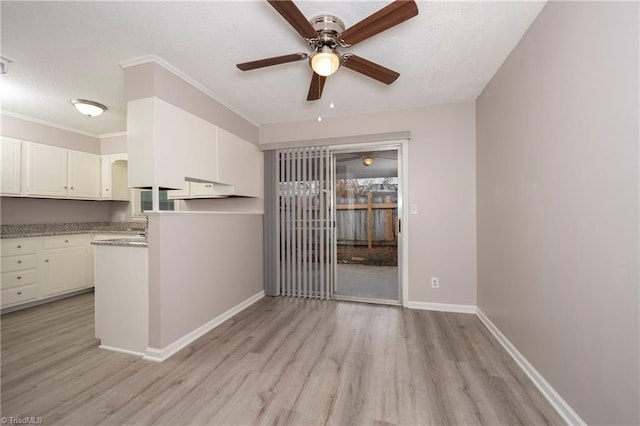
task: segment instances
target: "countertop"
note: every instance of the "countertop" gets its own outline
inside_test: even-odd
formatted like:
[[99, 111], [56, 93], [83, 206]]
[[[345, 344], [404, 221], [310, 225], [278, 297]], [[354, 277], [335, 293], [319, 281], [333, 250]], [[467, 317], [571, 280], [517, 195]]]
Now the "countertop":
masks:
[[85, 223], [67, 223], [45, 224], [4, 225], [0, 227], [0, 238], [20, 238], [29, 237], [95, 233], [96, 234], [138, 235], [145, 230], [146, 222], [87, 222]]
[[141, 237], [135, 238], [117, 238], [106, 240], [98, 240], [90, 242], [92, 245], [101, 246], [119, 246], [128, 247], [147, 248], [148, 246], [146, 239]]

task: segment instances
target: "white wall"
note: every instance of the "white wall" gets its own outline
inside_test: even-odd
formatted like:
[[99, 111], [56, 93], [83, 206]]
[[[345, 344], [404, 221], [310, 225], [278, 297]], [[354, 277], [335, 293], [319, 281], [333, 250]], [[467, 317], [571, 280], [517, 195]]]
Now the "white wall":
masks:
[[0, 220], [3, 225], [28, 224], [59, 223], [86, 222], [106, 222], [110, 220], [108, 202], [52, 199], [20, 198], [6, 197], [2, 197], [0, 204]]
[[[417, 204], [418, 214], [409, 216], [409, 301], [471, 305], [476, 305], [475, 140], [475, 108], [473, 102], [401, 111], [393, 111], [340, 118], [326, 118], [320, 123], [314, 120], [296, 123], [264, 125], [260, 129], [260, 144], [268, 149], [270, 144], [306, 139], [347, 138], [361, 135], [384, 134], [409, 131], [411, 135], [409, 146], [409, 199], [407, 204]], [[430, 276], [440, 277], [440, 289], [431, 289]]]
[[639, 202], [639, 8], [637, 2], [549, 2], [477, 100], [478, 291], [478, 306], [588, 424], [640, 424]]
[[126, 134], [119, 134], [117, 135], [101, 137], [100, 140], [100, 153], [103, 155], [114, 154], [127, 153], [127, 143]]
[[11, 137], [19, 140], [40, 143], [73, 150], [87, 152], [97, 154], [101, 153], [100, 141], [98, 138], [43, 124], [38, 122], [12, 116], [5, 114], [1, 114], [1, 132], [3, 136]]
[[149, 244], [149, 278], [150, 348], [162, 349], [263, 290], [262, 232], [262, 214], [199, 213], [150, 213], [149, 218], [148, 240]]

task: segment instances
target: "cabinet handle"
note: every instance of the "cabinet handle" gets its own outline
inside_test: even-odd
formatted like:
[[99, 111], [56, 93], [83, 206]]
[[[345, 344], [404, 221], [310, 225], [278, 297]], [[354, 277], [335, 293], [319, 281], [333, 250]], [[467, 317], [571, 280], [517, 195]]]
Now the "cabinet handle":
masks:
[[21, 276], [17, 276], [17, 279], [20, 280], [21, 278]]
[[17, 263], [20, 264], [22, 263], [22, 260], [18, 260]]
[[66, 186], [64, 186], [64, 189], [68, 189], [68, 187]]
[[47, 259], [44, 261], [48, 263], [49, 261], [49, 259]]
[[70, 240], [65, 240], [65, 243], [68, 243], [69, 241]]
[[17, 245], [18, 250], [19, 249], [23, 247], [21, 245]]
[[73, 185], [70, 189], [73, 190], [74, 190], [74, 189]]
[[17, 295], [22, 295], [22, 291], [18, 291], [20, 292], [17, 292]]
[[104, 188], [106, 189], [104, 190], [108, 192], [110, 190], [108, 188]]

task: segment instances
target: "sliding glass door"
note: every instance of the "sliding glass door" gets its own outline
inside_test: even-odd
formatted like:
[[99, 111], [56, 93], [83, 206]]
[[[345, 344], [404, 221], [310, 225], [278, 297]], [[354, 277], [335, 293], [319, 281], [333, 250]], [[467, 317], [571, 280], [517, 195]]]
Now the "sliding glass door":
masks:
[[335, 152], [334, 206], [335, 214], [335, 249], [336, 277], [334, 285], [335, 297], [345, 299], [398, 303], [400, 299], [398, 261], [399, 218], [398, 213], [398, 149], [379, 150], [359, 150], [355, 152]]
[[334, 298], [396, 304], [401, 300], [399, 272], [398, 268], [400, 231], [399, 208], [399, 146], [383, 147], [352, 150], [334, 150], [327, 147], [294, 148], [272, 151], [265, 154], [266, 181], [274, 184], [265, 186], [265, 291], [267, 295], [312, 298]]

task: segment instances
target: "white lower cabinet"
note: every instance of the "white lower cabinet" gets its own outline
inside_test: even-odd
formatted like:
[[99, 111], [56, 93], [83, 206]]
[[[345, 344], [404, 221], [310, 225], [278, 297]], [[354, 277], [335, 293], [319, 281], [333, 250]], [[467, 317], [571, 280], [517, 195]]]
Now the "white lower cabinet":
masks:
[[37, 294], [36, 289], [37, 245], [32, 237], [28, 239], [11, 239], [3, 240], [1, 246], [2, 251], [1, 264], [1, 279], [0, 284], [1, 290], [0, 294], [2, 307], [16, 305], [30, 302], [36, 300]]
[[87, 277], [87, 257], [89, 248], [85, 245], [73, 247], [47, 249], [43, 250], [42, 261], [40, 265], [42, 274], [38, 283], [39, 295], [42, 298], [53, 296], [80, 289], [85, 288], [88, 282]]
[[6, 308], [61, 295], [93, 286], [93, 276], [91, 264], [93, 260], [91, 242], [93, 238], [93, 234], [70, 235], [8, 239], [2, 240], [1, 275], [0, 287], [1, 291], [1, 307]]

